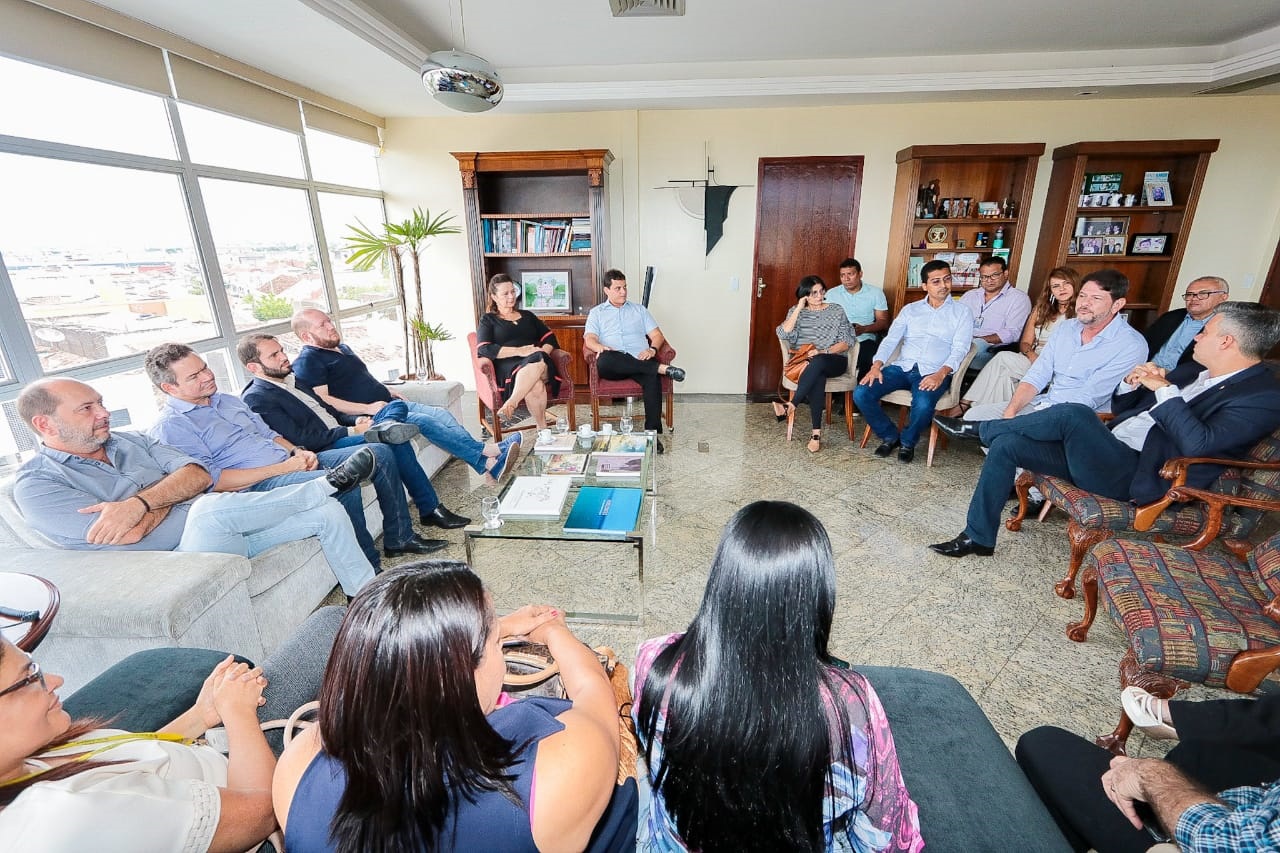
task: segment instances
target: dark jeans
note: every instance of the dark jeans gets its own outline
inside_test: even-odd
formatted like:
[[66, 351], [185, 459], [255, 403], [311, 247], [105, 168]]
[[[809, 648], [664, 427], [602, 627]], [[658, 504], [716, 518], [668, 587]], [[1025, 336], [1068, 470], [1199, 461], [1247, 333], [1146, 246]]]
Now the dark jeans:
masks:
[[812, 429], [816, 431], [821, 428], [826, 399], [825, 386], [827, 378], [839, 376], [845, 373], [848, 367], [848, 359], [846, 354], [818, 354], [811, 359], [799, 378], [792, 400], [798, 406], [807, 402], [810, 409]]
[[641, 386], [645, 412], [644, 429], [662, 433], [662, 396], [661, 377], [658, 371], [661, 363], [656, 359], [640, 360], [625, 352], [610, 350], [599, 354], [597, 361], [597, 370], [600, 377], [612, 380], [632, 379]]
[[881, 336], [878, 334], [874, 340], [859, 341], [859, 350], [855, 367], [856, 373], [856, 377], [859, 381], [870, 368], [875, 356], [878, 346], [878, 342]]
[[[439, 504], [438, 496], [433, 487], [428, 476], [418, 461], [414, 446], [410, 441], [402, 444], [385, 445], [390, 451], [404, 487], [421, 515], [431, 513]], [[332, 448], [358, 447], [366, 443], [363, 436], [353, 435], [339, 440], [333, 444]]]
[[979, 545], [994, 546], [1001, 512], [1018, 467], [1039, 473], [1064, 478], [1082, 489], [1118, 500], [1127, 500], [1140, 455], [1114, 437], [1092, 409], [1082, 404], [1064, 403], [1013, 418], [980, 422], [981, 441], [989, 448], [968, 512], [966, 534]]
[[[907, 372], [892, 364], [881, 368], [883, 380], [872, 385], [858, 385], [853, 394], [854, 403], [871, 428], [883, 442], [899, 441], [903, 447], [914, 448], [921, 434], [931, 421], [938, 400], [948, 389], [954, 376], [948, 375], [934, 391], [920, 391], [919, 384], [923, 377], [916, 365]], [[912, 402], [907, 425], [901, 433], [893, 422], [883, 411], [880, 405], [881, 398], [894, 390], [910, 389], [912, 393]]]

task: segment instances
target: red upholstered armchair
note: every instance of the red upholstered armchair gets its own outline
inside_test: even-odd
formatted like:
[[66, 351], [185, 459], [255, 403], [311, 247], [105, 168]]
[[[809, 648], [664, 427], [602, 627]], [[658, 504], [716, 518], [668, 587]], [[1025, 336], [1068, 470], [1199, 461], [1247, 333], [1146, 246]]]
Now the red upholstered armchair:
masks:
[[[583, 352], [589, 373], [589, 384], [592, 415], [592, 428], [598, 430], [600, 426], [599, 403], [602, 398], [631, 397], [639, 399], [642, 395], [642, 390], [639, 384], [630, 379], [616, 380], [603, 379], [599, 376], [597, 366], [598, 354], [584, 346]], [[673, 382], [669, 377], [661, 376], [661, 385], [665, 401], [665, 421], [667, 430], [674, 430], [674, 401]], [[671, 364], [676, 356], [676, 350], [664, 341], [656, 359], [663, 364]]]
[[[492, 360], [479, 356], [477, 349], [477, 335], [474, 331], [467, 336], [475, 375], [479, 418], [482, 424], [489, 418], [489, 428], [495, 442], [501, 440], [503, 429], [497, 411], [502, 405], [502, 397]], [[565, 351], [556, 348], [551, 354], [562, 378], [560, 395], [548, 398], [548, 405], [567, 403], [567, 414], [571, 430], [577, 430], [574, 403], [574, 392], [570, 367], [571, 355]], [[533, 423], [517, 429], [534, 428]]]

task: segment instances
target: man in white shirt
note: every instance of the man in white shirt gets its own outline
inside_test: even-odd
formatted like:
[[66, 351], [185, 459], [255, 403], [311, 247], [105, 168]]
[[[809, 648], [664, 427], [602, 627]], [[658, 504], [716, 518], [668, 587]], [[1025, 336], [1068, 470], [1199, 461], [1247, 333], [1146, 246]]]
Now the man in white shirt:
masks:
[[[613, 268], [605, 273], [604, 292], [606, 301], [593, 307], [588, 315], [584, 339], [584, 348], [599, 353], [597, 369], [602, 379], [632, 379], [641, 386], [645, 410], [645, 429], [662, 433], [661, 409], [662, 391], [660, 377], [665, 375], [678, 382], [685, 379], [685, 371], [679, 367], [658, 362], [657, 356], [666, 340], [653, 317], [643, 305], [628, 301], [627, 281], [623, 273]], [[662, 444], [657, 442], [658, 452], [662, 452]]]
[[[950, 298], [952, 279], [950, 266], [944, 261], [932, 261], [924, 265], [921, 275], [927, 298], [904, 306], [876, 351], [875, 358], [853, 394], [854, 403], [882, 442], [875, 452], [878, 457], [887, 458], [897, 448], [899, 461], [911, 463], [920, 434], [929, 424], [938, 400], [949, 388], [955, 372], [971, 346], [973, 319], [970, 311]], [[912, 395], [912, 405], [907, 425], [901, 432], [880, 407], [881, 398], [892, 391], [910, 388]], [[895, 362], [885, 364], [900, 346]]]
[[[1014, 418], [962, 423], [949, 433], [956, 437], [979, 439], [990, 449], [969, 507], [966, 530], [952, 540], [928, 546], [944, 556], [992, 555], [1000, 514], [1017, 467], [1066, 479], [1084, 491], [1144, 505], [1162, 497], [1171, 484], [1158, 473], [1166, 461], [1178, 457], [1244, 458], [1257, 442], [1280, 426], [1280, 384], [1260, 359], [1280, 340], [1280, 313], [1253, 303], [1225, 302], [1196, 339], [1195, 360], [1170, 372], [1146, 363], [1135, 368], [1120, 386], [1111, 406], [1116, 419], [1105, 426], [1089, 406], [1068, 402]], [[1205, 464], [1190, 467], [1186, 485], [1206, 489], [1221, 473], [1224, 466]]]

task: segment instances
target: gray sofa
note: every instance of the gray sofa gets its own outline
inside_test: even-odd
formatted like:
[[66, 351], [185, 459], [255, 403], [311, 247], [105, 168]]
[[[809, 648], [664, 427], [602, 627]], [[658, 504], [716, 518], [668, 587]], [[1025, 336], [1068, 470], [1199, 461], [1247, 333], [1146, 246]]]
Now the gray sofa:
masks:
[[[273, 651], [329, 593], [337, 582], [314, 538], [283, 544], [249, 560], [236, 555], [160, 552], [66, 551], [55, 546], [30, 526], [15, 506], [11, 478], [0, 482], [0, 569], [43, 576], [58, 586], [62, 597], [60, 610], [40, 650], [41, 665], [66, 677], [68, 694], [132, 652], [161, 647], [229, 648], [247, 657], [260, 660]], [[411, 383], [395, 388], [408, 399], [448, 408], [461, 421], [462, 384], [456, 382]], [[418, 457], [428, 474], [434, 474], [450, 457], [418, 437]], [[376, 538], [382, 531], [382, 518], [370, 486], [363, 488], [369, 530]]]

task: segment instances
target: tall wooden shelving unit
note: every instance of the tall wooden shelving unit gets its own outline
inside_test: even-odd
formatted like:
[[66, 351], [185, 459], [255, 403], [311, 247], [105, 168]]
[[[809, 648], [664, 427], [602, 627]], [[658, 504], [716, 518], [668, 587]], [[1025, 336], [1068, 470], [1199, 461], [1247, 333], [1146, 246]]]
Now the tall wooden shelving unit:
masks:
[[[940, 252], [966, 252], [989, 253], [992, 249], [974, 246], [977, 231], [993, 232], [1004, 227], [1004, 247], [1010, 250], [1009, 263], [1011, 280], [1018, 284], [1017, 271], [1025, 234], [1027, 210], [1031, 200], [1038, 158], [1046, 151], [1044, 143], [1021, 144], [971, 144], [911, 146], [898, 152], [896, 158], [898, 164], [884, 288], [895, 314], [905, 303], [924, 298], [925, 292], [918, 282], [907, 282], [912, 255], [930, 261]], [[937, 179], [941, 198], [970, 198], [972, 203], [969, 217], [932, 218], [917, 216], [919, 190]], [[1011, 215], [980, 219], [977, 214], [978, 201], [1007, 201], [1012, 205]], [[947, 249], [923, 249], [928, 229], [936, 224], [948, 229]], [[956, 239], [965, 239], [966, 247], [957, 249]], [[972, 287], [955, 287], [957, 293]]]
[[[524, 271], [568, 271], [570, 275], [570, 307], [568, 313], [539, 315], [556, 334], [561, 347], [573, 356], [572, 369], [575, 386], [586, 388], [588, 375], [580, 352], [588, 310], [600, 301], [604, 273], [608, 266], [608, 169], [614, 157], [607, 149], [506, 152], [453, 152], [461, 173], [475, 315], [477, 322], [484, 310], [486, 281], [496, 273], [508, 273], [518, 284]], [[496, 222], [521, 222], [539, 226], [573, 220], [589, 219], [590, 241], [586, 250], [554, 251], [496, 251], [492, 236], [486, 246], [486, 221], [491, 235]]]
[[[1178, 274], [1211, 154], [1219, 148], [1219, 140], [1213, 139], [1083, 142], [1054, 149], [1054, 164], [1032, 270], [1031, 295], [1034, 300], [1052, 268], [1066, 264], [1084, 273], [1109, 267], [1121, 270], [1131, 281], [1127, 304], [1134, 327], [1143, 328], [1155, 317], [1169, 309], [1178, 285]], [[1079, 207], [1087, 173], [1123, 173], [1121, 193], [1135, 195], [1141, 202], [1144, 176], [1147, 171], [1168, 171], [1172, 206]], [[1098, 255], [1070, 254], [1071, 241], [1076, 235], [1078, 218], [1128, 217], [1125, 255]], [[1165, 252], [1159, 255], [1132, 255], [1128, 244], [1134, 234], [1169, 234]]]

